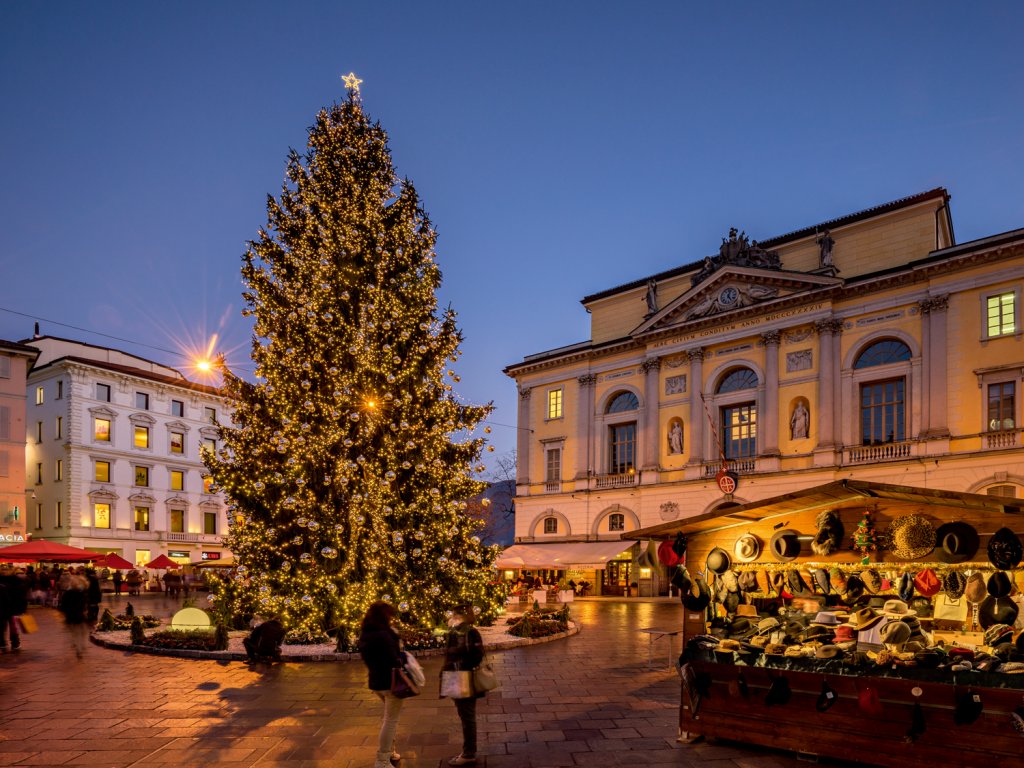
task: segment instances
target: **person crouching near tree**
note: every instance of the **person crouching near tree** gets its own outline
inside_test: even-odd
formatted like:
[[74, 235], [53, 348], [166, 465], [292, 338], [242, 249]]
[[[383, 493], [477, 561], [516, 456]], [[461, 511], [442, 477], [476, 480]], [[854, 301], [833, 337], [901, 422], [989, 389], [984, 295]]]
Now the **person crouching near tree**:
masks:
[[[476, 615], [471, 605], [459, 607], [452, 617], [445, 650], [444, 670], [474, 670], [482, 663], [484, 656], [484, 648], [481, 634], [473, 625]], [[486, 694], [479, 692], [465, 698], [453, 699], [461, 724], [463, 739], [462, 752], [448, 761], [448, 765], [455, 766], [474, 765], [477, 760], [476, 754], [477, 746], [476, 708], [477, 700]]]
[[404, 699], [398, 698], [391, 693], [393, 670], [404, 664], [399, 635], [391, 628], [391, 621], [395, 615], [395, 609], [388, 603], [380, 601], [370, 605], [362, 621], [358, 645], [361, 656], [368, 669], [368, 687], [385, 703], [374, 768], [390, 768], [392, 761], [397, 762], [401, 757], [395, 749], [397, 726]]

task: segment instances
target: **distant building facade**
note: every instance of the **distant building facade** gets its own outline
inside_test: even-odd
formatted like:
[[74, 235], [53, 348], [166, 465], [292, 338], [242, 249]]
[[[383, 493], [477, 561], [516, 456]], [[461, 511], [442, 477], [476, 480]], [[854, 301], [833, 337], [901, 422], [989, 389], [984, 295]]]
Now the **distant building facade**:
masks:
[[25, 541], [26, 478], [25, 474], [26, 412], [25, 390], [28, 371], [38, 356], [38, 350], [15, 342], [0, 340], [0, 547]]
[[133, 563], [144, 564], [162, 553], [181, 563], [226, 558], [227, 513], [224, 498], [216, 492], [201, 460], [201, 450], [217, 450], [217, 423], [230, 418], [228, 402], [216, 388], [189, 381], [177, 370], [119, 351], [44, 335], [22, 343], [39, 351], [39, 357], [27, 378], [27, 413], [28, 435], [25, 459], [28, 492], [26, 528], [33, 538], [51, 540], [96, 551], [115, 552]]
[[[529, 356], [506, 369], [520, 391], [515, 541], [524, 545], [555, 545], [562, 563], [571, 561], [572, 546], [617, 539], [631, 530], [846, 478], [1009, 496], [1024, 495], [1020, 389], [1024, 371], [1021, 289], [1024, 284], [1024, 229], [956, 245], [947, 191], [940, 188], [757, 243], [732, 229], [714, 256], [582, 299], [592, 321], [589, 341]], [[666, 592], [665, 573], [646, 541], [592, 571], [606, 593], [621, 593], [625, 585], [639, 582], [640, 594]]]

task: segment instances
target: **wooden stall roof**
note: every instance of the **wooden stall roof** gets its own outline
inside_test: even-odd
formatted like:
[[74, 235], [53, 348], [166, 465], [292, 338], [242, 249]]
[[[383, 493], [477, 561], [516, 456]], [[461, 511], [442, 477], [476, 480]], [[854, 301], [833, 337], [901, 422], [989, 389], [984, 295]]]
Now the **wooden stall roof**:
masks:
[[897, 485], [848, 479], [817, 486], [738, 506], [721, 508], [705, 514], [673, 521], [624, 533], [622, 538], [641, 539], [669, 539], [680, 533], [704, 533], [741, 525], [779, 515], [841, 507], [845, 504], [872, 500], [919, 504], [955, 510], [982, 510], [1024, 516], [1024, 499]]

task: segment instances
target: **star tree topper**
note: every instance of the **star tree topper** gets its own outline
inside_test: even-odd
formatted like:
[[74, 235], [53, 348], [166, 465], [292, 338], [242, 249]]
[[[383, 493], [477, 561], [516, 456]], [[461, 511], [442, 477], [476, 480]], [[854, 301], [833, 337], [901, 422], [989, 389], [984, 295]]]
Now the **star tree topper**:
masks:
[[347, 89], [354, 90], [357, 94], [360, 90], [359, 86], [363, 81], [356, 76], [352, 71], [348, 75], [344, 75], [341, 77]]

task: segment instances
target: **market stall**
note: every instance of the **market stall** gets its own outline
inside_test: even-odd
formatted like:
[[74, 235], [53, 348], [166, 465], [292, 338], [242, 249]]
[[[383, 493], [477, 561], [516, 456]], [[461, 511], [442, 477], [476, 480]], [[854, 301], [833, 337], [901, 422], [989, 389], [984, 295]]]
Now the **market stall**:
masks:
[[1024, 633], [1021, 628], [1024, 581], [1020, 532], [1024, 530], [1024, 500], [855, 481], [842, 481], [633, 532], [630, 537], [669, 540], [685, 551], [685, 562], [672, 576], [683, 593], [680, 728], [682, 736], [734, 739], [816, 755], [898, 767], [1010, 765], [1024, 757]]

